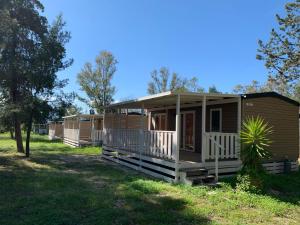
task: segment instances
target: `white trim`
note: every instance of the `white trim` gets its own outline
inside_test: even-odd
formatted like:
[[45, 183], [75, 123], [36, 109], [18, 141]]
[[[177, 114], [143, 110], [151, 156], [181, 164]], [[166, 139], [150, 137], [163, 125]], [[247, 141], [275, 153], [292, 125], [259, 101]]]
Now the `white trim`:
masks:
[[175, 142], [173, 146], [176, 148], [174, 148], [175, 152], [175, 181], [176, 183], [179, 182], [180, 179], [179, 174], [179, 157], [180, 145], [181, 127], [181, 122], [180, 105], [180, 94], [177, 95], [176, 108], [176, 117], [175, 130], [176, 134], [174, 138], [173, 137], [174, 142]]
[[[222, 108], [211, 108], [210, 111], [210, 132], [222, 132]], [[219, 111], [220, 113], [220, 126], [219, 131], [212, 131], [212, 112], [215, 111]]]
[[201, 160], [203, 164], [205, 162], [206, 150], [206, 119], [206, 98], [204, 95], [202, 102], [202, 112], [201, 133]]
[[[140, 103], [144, 101], [152, 100], [165, 97], [177, 97], [179, 94], [169, 91], [167, 92], [165, 92], [157, 94], [147, 96], [131, 100], [115, 103], [111, 104], [105, 108], [112, 108], [120, 106], [127, 107], [127, 105], [131, 104]], [[180, 93], [181, 96], [196, 96], [210, 99], [227, 98], [231, 98], [240, 97], [239, 95], [233, 94], [224, 94], [210, 93], [206, 93], [188, 92], [182, 92], [184, 93]]]
[[[230, 99], [218, 100], [206, 102], [206, 105], [212, 105], [225, 104], [234, 103], [238, 103], [238, 99], [237, 98], [234, 98]], [[146, 109], [150, 112], [151, 111], [157, 111], [167, 109], [174, 109], [177, 107], [173, 106], [168, 106], [166, 107], [152, 108]], [[202, 105], [202, 103], [199, 103], [195, 104], [181, 104], [181, 108], [186, 108], [197, 107], [201, 107]]]

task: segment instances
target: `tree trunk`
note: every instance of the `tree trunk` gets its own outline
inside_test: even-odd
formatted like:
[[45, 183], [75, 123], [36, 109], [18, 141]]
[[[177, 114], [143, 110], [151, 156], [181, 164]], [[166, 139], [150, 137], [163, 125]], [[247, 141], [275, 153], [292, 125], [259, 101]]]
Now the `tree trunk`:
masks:
[[14, 131], [13, 128], [9, 128], [11, 129], [8, 131], [10, 131], [10, 135], [11, 139], [15, 139], [14, 135]]
[[17, 146], [17, 151], [23, 153], [24, 153], [23, 143], [22, 140], [21, 125], [15, 112], [14, 115], [14, 124], [15, 134], [15, 138]]
[[29, 157], [30, 155], [30, 138], [32, 126], [32, 120], [33, 114], [31, 109], [31, 111], [29, 117], [27, 129], [26, 140], [26, 157]]

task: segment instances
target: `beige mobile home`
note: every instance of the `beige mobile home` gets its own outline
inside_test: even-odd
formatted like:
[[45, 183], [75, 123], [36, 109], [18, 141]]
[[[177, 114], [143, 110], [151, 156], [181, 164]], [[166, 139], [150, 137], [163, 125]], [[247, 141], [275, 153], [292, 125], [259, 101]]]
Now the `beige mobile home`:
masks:
[[[105, 137], [103, 145], [103, 158], [107, 159], [164, 179], [174, 182], [188, 182], [192, 183], [207, 182], [221, 175], [228, 175], [236, 172], [241, 168], [239, 134], [243, 119], [249, 116], [261, 115], [273, 127], [274, 133], [272, 137], [273, 143], [270, 149], [274, 157], [263, 165], [271, 172], [283, 172], [283, 162], [287, 159], [292, 160], [292, 171], [298, 168], [297, 161], [299, 154], [299, 125], [298, 121], [299, 103], [273, 92], [243, 95], [196, 93], [178, 93], [166, 92], [133, 100], [113, 104], [107, 108], [107, 112], [104, 116], [104, 129]], [[108, 111], [114, 112], [115, 118], [123, 116], [117, 112], [128, 109], [138, 109], [142, 111], [139, 128], [130, 128], [106, 126], [106, 117], [112, 114]], [[149, 121], [145, 127], [145, 120]]]

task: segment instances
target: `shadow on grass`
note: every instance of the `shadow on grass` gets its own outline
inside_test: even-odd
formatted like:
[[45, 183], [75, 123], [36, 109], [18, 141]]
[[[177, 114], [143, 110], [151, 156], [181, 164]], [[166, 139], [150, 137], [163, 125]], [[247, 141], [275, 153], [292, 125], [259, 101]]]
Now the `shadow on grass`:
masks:
[[[264, 188], [261, 191], [261, 195], [266, 195], [283, 202], [291, 203], [296, 205], [300, 205], [300, 171], [296, 172], [292, 172], [287, 174], [265, 174], [262, 178]], [[221, 182], [231, 186], [232, 188], [236, 188], [237, 182], [236, 176], [232, 177], [226, 178], [221, 179]]]
[[142, 176], [124, 171], [108, 165], [98, 160], [93, 160], [72, 156], [65, 157], [58, 155], [44, 155], [40, 154], [28, 159], [18, 156], [12, 158], [0, 156], [0, 178], [1, 182], [0, 189], [0, 224], [41, 224], [45, 225], [66, 224], [139, 224], [211, 224], [209, 218], [195, 213], [183, 198], [165, 195], [157, 185], [149, 185], [150, 179], [146, 179]]

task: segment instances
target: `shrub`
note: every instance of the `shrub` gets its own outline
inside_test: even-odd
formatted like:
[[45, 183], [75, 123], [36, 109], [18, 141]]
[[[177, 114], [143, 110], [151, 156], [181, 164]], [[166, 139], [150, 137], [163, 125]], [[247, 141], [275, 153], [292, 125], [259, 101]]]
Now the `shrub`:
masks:
[[271, 144], [271, 140], [267, 137], [273, 132], [272, 129], [264, 119], [258, 116], [259, 117], [252, 117], [248, 118], [243, 122], [240, 136], [242, 149], [241, 150], [241, 159], [243, 163], [243, 171], [251, 171], [257, 173], [264, 170], [261, 163], [262, 159], [267, 159], [271, 157], [271, 152], [266, 148]]

